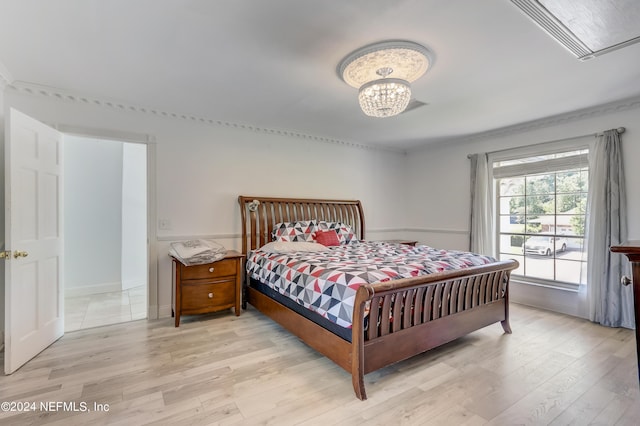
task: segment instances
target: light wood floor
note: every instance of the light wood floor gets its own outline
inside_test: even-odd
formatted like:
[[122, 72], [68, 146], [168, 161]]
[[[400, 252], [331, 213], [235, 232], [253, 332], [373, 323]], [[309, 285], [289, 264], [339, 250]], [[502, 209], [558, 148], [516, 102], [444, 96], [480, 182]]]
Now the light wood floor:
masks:
[[512, 304], [512, 335], [503, 335], [501, 325], [495, 324], [435, 350], [365, 376], [369, 400], [362, 402], [354, 397], [350, 375], [251, 308], [238, 317], [230, 313], [186, 318], [177, 330], [171, 319], [140, 321], [69, 333], [11, 376], [0, 376], [0, 401], [75, 402], [78, 410], [84, 402], [91, 411], [95, 402], [109, 407], [109, 412], [41, 411], [0, 413], [0, 424], [54, 424], [58, 425], [113, 424], [131, 425], [154, 424], [215, 424], [396, 425], [467, 425], [586, 424], [640, 425], [640, 398], [633, 331], [602, 327], [583, 320]]

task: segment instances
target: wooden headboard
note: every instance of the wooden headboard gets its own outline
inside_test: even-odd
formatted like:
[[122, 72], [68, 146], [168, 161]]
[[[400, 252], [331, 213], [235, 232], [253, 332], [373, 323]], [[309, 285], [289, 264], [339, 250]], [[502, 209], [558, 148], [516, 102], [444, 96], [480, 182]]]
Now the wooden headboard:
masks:
[[359, 239], [364, 239], [365, 227], [361, 202], [357, 200], [335, 200], [292, 198], [282, 198], [247, 196], [239, 196], [242, 225], [242, 247], [243, 253], [248, 254], [249, 250], [254, 250], [271, 241], [271, 233], [276, 223], [315, 219], [320, 220], [346, 223], [351, 226]]

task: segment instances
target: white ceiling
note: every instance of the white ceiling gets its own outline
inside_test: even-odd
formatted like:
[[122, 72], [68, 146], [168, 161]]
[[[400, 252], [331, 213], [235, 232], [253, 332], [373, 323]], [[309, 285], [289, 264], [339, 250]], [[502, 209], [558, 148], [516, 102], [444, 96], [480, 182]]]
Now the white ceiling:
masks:
[[[80, 95], [119, 100], [131, 104], [222, 121], [404, 150], [449, 138], [458, 138], [616, 101], [640, 95], [640, 42], [587, 61], [580, 61], [507, 0], [108, 0], [0, 0], [0, 67], [14, 84], [37, 84], [65, 90]], [[370, 43], [393, 39], [409, 40], [422, 44], [435, 54], [434, 64], [427, 74], [411, 85], [415, 99], [429, 104], [395, 117], [380, 119], [366, 117], [359, 109], [356, 90], [340, 80], [335, 69], [342, 58], [354, 50]]]

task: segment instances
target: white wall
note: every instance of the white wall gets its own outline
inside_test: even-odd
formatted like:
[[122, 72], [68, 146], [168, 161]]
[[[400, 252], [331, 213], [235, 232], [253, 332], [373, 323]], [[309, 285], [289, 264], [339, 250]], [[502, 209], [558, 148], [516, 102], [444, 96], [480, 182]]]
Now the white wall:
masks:
[[[193, 118], [116, 106], [97, 106], [89, 102], [59, 100], [54, 97], [30, 95], [8, 90], [4, 96], [5, 110], [12, 106], [48, 124], [80, 127], [101, 133], [148, 135], [154, 159], [150, 164], [155, 186], [151, 196], [156, 200], [149, 208], [151, 216], [170, 221], [170, 229], [157, 230], [157, 242], [152, 238], [150, 249], [156, 255], [148, 260], [153, 268], [150, 273], [158, 278], [157, 288], [151, 288], [150, 300], [161, 316], [169, 316], [171, 303], [171, 265], [167, 254], [170, 241], [202, 237], [215, 238], [230, 249], [240, 249], [240, 226], [237, 195], [291, 196], [359, 199], [363, 202], [369, 239], [404, 237], [442, 248], [467, 249], [469, 224], [469, 165], [467, 154], [502, 149], [567, 138], [624, 126], [623, 146], [629, 195], [628, 208], [630, 238], [640, 239], [640, 222], [633, 219], [640, 216], [640, 193], [634, 190], [640, 182], [640, 168], [633, 168], [633, 162], [640, 154], [640, 108], [621, 110], [613, 108], [602, 114], [585, 114], [577, 120], [558, 120], [552, 125], [497, 136], [447, 142], [403, 155], [398, 153], [364, 148], [346, 143], [322, 142], [305, 137], [223, 123], [209, 123]], [[511, 292], [514, 300], [535, 305], [552, 301], [556, 310], [576, 315], [583, 315], [576, 293], [565, 292], [546, 293], [530, 286], [514, 285]]]
[[65, 262], [65, 291], [67, 295], [90, 294], [121, 290], [122, 216], [122, 193], [123, 143], [112, 141], [66, 135], [65, 139], [64, 178]]
[[122, 254], [121, 268], [122, 280], [122, 289], [129, 289], [134, 287], [147, 285], [147, 171], [146, 164], [147, 158], [146, 146], [142, 144], [123, 143], [122, 182], [122, 236], [121, 240]]
[[157, 210], [157, 218], [169, 220], [172, 229], [158, 230], [157, 259], [150, 259], [151, 264], [157, 263], [158, 286], [156, 303], [153, 294], [157, 289], [151, 289], [150, 302], [158, 305], [160, 317], [170, 315], [171, 297], [171, 264], [167, 253], [170, 241], [200, 237], [213, 237], [230, 249], [240, 249], [240, 216], [237, 195], [290, 196], [355, 199], [363, 200], [368, 238], [396, 237], [405, 222], [405, 209], [399, 207], [405, 204], [403, 171], [406, 159], [403, 154], [358, 147], [347, 144], [318, 141], [303, 137], [230, 125], [202, 122], [198, 119], [165, 116], [157, 113], [129, 111], [125, 108], [97, 106], [89, 102], [59, 100], [54, 97], [25, 94], [11, 90], [6, 93], [5, 108], [13, 107], [45, 123], [96, 129], [100, 132], [119, 132], [152, 135], [155, 154], [155, 167], [156, 203], [149, 208]]
[[[584, 114], [582, 118], [569, 121], [555, 120], [559, 124], [502, 135], [466, 141], [451, 141], [411, 153], [407, 158], [408, 179], [407, 184], [408, 193], [407, 218], [408, 227], [414, 229], [412, 237], [430, 245], [464, 250], [468, 249], [470, 199], [469, 174], [470, 165], [467, 154], [487, 152], [569, 138], [626, 126], [626, 132], [622, 135], [625, 173], [628, 193], [627, 215], [629, 220], [629, 239], [640, 239], [640, 169], [637, 165], [637, 160], [640, 156], [640, 103], [636, 102], [627, 110], [610, 108], [599, 114]], [[586, 317], [584, 302], [577, 293], [560, 290], [547, 290], [529, 285], [514, 283], [511, 293], [512, 300], [536, 306], [549, 308], [573, 315]], [[432, 230], [448, 230], [453, 232], [436, 232]]]

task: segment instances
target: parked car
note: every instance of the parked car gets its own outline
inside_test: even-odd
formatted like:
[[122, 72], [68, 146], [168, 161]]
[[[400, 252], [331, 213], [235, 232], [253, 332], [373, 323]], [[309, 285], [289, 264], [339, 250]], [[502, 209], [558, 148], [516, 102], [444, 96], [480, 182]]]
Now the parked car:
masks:
[[525, 242], [523, 246], [523, 254], [534, 254], [550, 256], [553, 252], [564, 252], [567, 248], [567, 239], [562, 237], [546, 236], [530, 236]]

